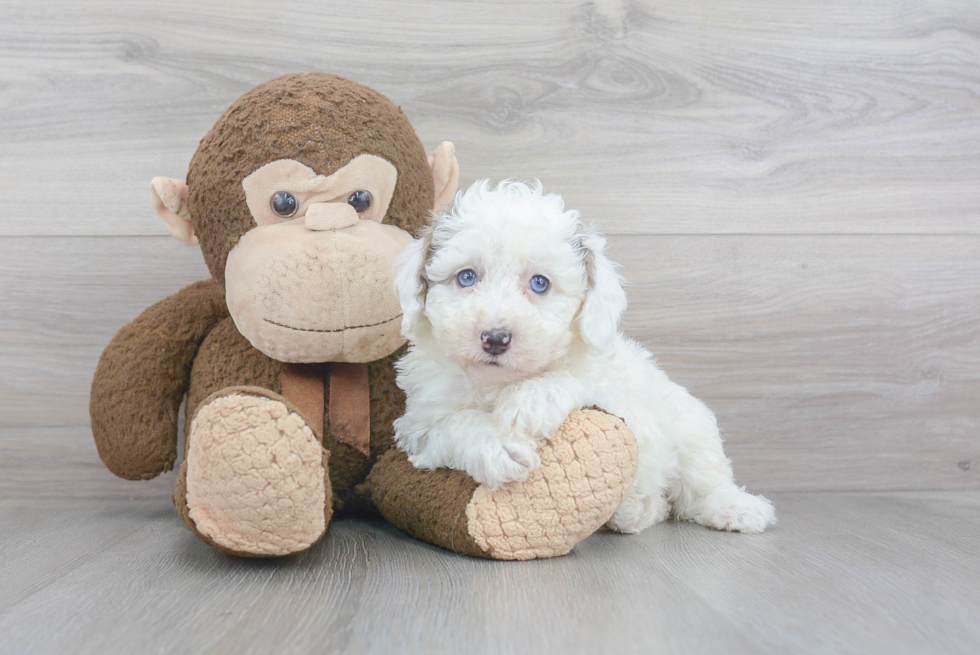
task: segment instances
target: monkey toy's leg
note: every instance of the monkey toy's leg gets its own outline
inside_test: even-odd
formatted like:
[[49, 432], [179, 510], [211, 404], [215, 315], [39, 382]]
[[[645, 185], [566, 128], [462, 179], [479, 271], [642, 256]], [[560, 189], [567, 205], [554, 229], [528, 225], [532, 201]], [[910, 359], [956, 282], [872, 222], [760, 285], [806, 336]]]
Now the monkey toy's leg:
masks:
[[182, 518], [189, 528], [205, 541], [220, 550], [240, 556], [266, 557], [281, 556], [306, 550], [324, 535], [332, 513], [332, 493], [328, 473], [328, 452], [322, 447], [319, 437], [295, 407], [280, 395], [257, 387], [232, 387], [217, 392], [200, 404], [191, 422], [185, 460], [180, 469], [174, 499]]
[[596, 408], [573, 411], [556, 436], [540, 447], [541, 465], [523, 482], [511, 483], [494, 492], [480, 486], [465, 473], [450, 470], [422, 471], [414, 468], [404, 453], [393, 449], [383, 455], [369, 475], [367, 489], [380, 512], [394, 525], [416, 537], [459, 553], [492, 559], [523, 560], [563, 555], [606, 523], [626, 497], [635, 478], [638, 456], [634, 437], [622, 420]]

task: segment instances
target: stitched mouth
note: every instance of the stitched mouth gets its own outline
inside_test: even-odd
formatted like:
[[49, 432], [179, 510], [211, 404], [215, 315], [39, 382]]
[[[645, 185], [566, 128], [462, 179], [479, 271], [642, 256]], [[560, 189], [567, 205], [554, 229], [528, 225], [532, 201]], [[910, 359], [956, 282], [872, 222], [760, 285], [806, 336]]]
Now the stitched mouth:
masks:
[[267, 319], [262, 319], [266, 322], [276, 326], [296, 331], [320, 333], [336, 333], [348, 330], [373, 327], [383, 325], [394, 321], [401, 318], [403, 314], [399, 314], [392, 318], [374, 323], [354, 326], [347, 326], [343, 328], [333, 329], [323, 329], [301, 328], [287, 325]]

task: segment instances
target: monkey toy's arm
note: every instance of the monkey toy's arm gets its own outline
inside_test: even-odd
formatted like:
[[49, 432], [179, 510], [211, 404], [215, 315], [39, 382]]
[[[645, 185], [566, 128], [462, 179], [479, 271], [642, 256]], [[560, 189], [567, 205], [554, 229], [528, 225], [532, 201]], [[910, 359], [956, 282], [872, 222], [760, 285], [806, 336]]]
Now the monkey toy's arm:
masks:
[[104, 351], [98, 364], [91, 389], [90, 412], [93, 433], [100, 457], [113, 474], [126, 479], [150, 479], [172, 468], [176, 457], [178, 410], [188, 387], [191, 367], [201, 343], [218, 321], [227, 315], [221, 287], [214, 279], [193, 284], [152, 306], [118, 332]]
[[541, 465], [530, 473], [526, 481], [512, 482], [496, 491], [481, 485], [464, 472], [449, 469], [417, 470], [404, 452], [393, 447], [381, 456], [359, 490], [368, 494], [381, 514], [396, 526], [416, 537], [460, 553], [495, 559], [527, 559], [552, 557], [567, 554], [575, 545], [605, 524], [628, 495], [636, 475], [638, 454], [634, 437], [622, 420], [597, 408], [572, 411], [556, 434], [540, 446]]

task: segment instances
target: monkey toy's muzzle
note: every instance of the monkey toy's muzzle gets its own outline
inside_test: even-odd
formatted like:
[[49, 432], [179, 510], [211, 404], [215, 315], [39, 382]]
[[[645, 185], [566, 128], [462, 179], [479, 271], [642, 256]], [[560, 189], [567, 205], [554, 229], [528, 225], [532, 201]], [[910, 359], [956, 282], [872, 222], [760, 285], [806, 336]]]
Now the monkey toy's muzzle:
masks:
[[395, 292], [393, 263], [396, 256], [412, 239], [410, 234], [396, 227], [363, 218], [341, 229], [311, 230], [302, 217], [288, 222], [258, 226], [244, 235], [228, 255], [225, 272], [227, 306], [238, 330], [261, 352], [278, 361], [294, 363], [338, 362], [364, 363], [388, 356], [405, 342], [400, 333], [401, 308]]

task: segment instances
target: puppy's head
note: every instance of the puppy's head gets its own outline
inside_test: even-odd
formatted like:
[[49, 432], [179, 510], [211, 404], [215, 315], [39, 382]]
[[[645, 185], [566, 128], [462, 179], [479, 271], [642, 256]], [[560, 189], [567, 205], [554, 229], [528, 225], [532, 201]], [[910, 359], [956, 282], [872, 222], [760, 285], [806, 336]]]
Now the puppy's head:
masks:
[[423, 348], [438, 347], [451, 360], [462, 366], [470, 375], [489, 382], [507, 383], [536, 374], [565, 355], [578, 339], [593, 348], [605, 348], [613, 342], [626, 301], [618, 274], [603, 253], [605, 242], [601, 236], [584, 228], [577, 211], [566, 210], [559, 194], [543, 194], [541, 186], [505, 181], [493, 188], [484, 179], [457, 196], [453, 209], [437, 217], [426, 233], [400, 255], [396, 285], [404, 313], [402, 327], [404, 336]]

